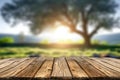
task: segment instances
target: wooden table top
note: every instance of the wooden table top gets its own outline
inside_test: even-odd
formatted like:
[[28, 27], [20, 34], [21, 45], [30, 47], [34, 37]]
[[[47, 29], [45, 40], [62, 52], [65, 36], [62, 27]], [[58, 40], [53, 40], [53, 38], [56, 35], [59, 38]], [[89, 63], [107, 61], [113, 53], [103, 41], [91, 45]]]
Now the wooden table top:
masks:
[[97, 58], [79, 57], [66, 57], [52, 58], [41, 57], [37, 58], [13, 58], [0, 60], [0, 80], [2, 79], [13, 80], [36, 80], [45, 79], [56, 80], [67, 79], [65, 80], [71, 79], [88, 80], [90, 79], [95, 80], [103, 80], [101, 79], [108, 80], [108, 79], [115, 80], [120, 80], [120, 61], [119, 59], [105, 58]]

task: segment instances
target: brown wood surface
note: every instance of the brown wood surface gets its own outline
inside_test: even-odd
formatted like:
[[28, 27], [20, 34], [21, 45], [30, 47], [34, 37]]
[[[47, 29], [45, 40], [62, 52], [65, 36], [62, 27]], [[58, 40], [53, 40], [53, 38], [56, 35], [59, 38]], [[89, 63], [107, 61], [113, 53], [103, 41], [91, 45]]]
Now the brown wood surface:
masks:
[[52, 71], [53, 59], [54, 58], [47, 58], [43, 65], [41, 67], [35, 75], [36, 78], [50, 78], [51, 73]]
[[98, 58], [80, 57], [64, 57], [52, 58], [44, 57], [40, 57], [38, 58], [24, 58], [16, 59], [18, 58], [10, 59], [6, 59], [0, 60], [0, 80], [5, 80], [3, 79], [12, 80], [34, 80], [38, 79], [39, 80], [45, 78], [43, 79], [59, 80], [63, 79], [67, 80], [69, 79], [84, 80], [109, 80], [107, 79], [116, 80], [120, 80], [120, 61], [119, 59], [107, 58]]
[[51, 76], [52, 77], [72, 77], [71, 73], [68, 66], [66, 61], [64, 57], [60, 57], [62, 58], [56, 58], [53, 66], [53, 70]]

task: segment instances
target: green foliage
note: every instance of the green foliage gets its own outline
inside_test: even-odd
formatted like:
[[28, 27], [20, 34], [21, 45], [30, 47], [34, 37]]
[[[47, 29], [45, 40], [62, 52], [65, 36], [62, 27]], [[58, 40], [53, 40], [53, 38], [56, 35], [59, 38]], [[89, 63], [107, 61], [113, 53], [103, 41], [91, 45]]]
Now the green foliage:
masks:
[[19, 48], [15, 47], [8, 47], [0, 48], [0, 58], [15, 58], [28, 57], [30, 55], [39, 54], [37, 55], [44, 56], [53, 57], [68, 56], [93, 56], [95, 54], [102, 56], [108, 55], [109, 53], [109, 55], [118, 56], [120, 57], [120, 46], [95, 46], [95, 47], [87, 49], [85, 48], [80, 47], [82, 48], [66, 48], [62, 49], [56, 48], [39, 48], [35, 47], [37, 48], [23, 47], [17, 47]]
[[14, 43], [14, 39], [11, 37], [2, 37], [4, 38], [0, 38], [0, 43]]
[[[88, 48], [89, 47], [91, 43], [90, 42], [91, 37], [93, 37], [97, 32], [100, 28], [111, 29], [117, 24], [119, 24], [119, 20], [112, 15], [116, 12], [116, 7], [118, 7], [117, 2], [116, 4], [115, 0], [12, 0], [12, 2], [11, 3], [7, 3], [2, 7], [1, 12], [3, 17], [6, 21], [11, 23], [16, 24], [21, 21], [26, 22], [30, 25], [31, 30], [34, 34], [38, 34], [39, 33], [44, 29], [46, 28], [46, 26], [53, 28], [53, 27], [57, 21], [64, 25], [69, 27], [71, 31], [79, 34], [84, 38], [85, 44]], [[90, 26], [94, 27], [94, 30], [90, 33], [87, 31]], [[81, 27], [82, 31], [81, 30], [77, 30], [77, 25], [81, 23], [83, 25], [78, 27]]]
[[81, 39], [82, 40], [79, 40], [75, 43], [80, 44], [84, 44], [85, 41]]
[[[114, 20], [112, 16], [111, 18], [109, 15], [115, 13], [115, 9], [117, 6], [117, 5], [114, 0], [58, 0], [60, 1], [56, 0], [12, 0], [12, 3], [7, 3], [2, 7], [1, 12], [2, 10], [2, 15], [7, 22], [18, 23], [20, 21], [27, 21], [31, 22], [30, 27], [31, 25], [31, 30], [36, 33], [37, 33], [43, 29], [44, 27], [45, 29], [46, 24], [51, 25], [49, 24], [53, 25], [50, 27], [53, 27], [54, 22], [59, 21], [64, 23], [64, 21], [66, 25], [68, 23], [65, 20], [67, 19], [70, 23], [73, 23], [74, 20], [75, 24], [76, 25], [77, 23], [78, 25], [79, 21], [81, 22], [85, 22], [80, 20], [82, 20], [81, 18], [86, 17], [90, 23], [91, 24], [95, 24], [97, 23], [101, 25], [101, 27], [109, 27], [113, 25], [114, 24]], [[85, 13], [86, 16], [85, 17], [83, 13]], [[82, 16], [79, 15], [81, 12]], [[63, 16], [65, 17], [61, 17], [62, 16]], [[69, 26], [71, 29], [70, 25]], [[67, 18], [65, 19], [63, 18]]]
[[7, 52], [1, 52], [0, 55], [5, 55], [3, 56], [8, 55], [12, 55], [16, 54], [16, 52], [8, 51], [9, 52], [5, 51]]
[[49, 40], [47, 39], [43, 39], [45, 40], [40, 41], [40, 44], [49, 44]]
[[108, 45], [108, 42], [107, 41], [103, 41], [102, 40], [101, 45]]
[[101, 41], [97, 40], [93, 40], [90, 42], [94, 45], [109, 45], [107, 41]]
[[92, 44], [96, 45], [100, 44], [100, 41], [98, 40], [92, 40]]

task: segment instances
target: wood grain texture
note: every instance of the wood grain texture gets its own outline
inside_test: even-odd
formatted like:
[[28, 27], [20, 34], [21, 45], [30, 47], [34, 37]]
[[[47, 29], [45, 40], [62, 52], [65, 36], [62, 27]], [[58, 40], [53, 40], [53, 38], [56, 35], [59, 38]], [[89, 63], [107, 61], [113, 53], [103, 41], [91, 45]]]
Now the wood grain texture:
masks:
[[96, 68], [102, 72], [109, 77], [119, 77], [120, 75], [119, 76], [120, 73], [117, 72], [113, 70], [108, 67], [105, 66], [98, 62], [97, 62], [94, 60], [90, 58], [82, 58], [87, 62], [88, 62], [94, 66]]
[[[16, 59], [18, 58], [10, 59], [6, 59], [0, 60], [0, 80], [34, 80], [34, 79], [41, 80], [42, 78], [54, 80], [60, 80], [64, 79], [68, 80], [76, 78], [74, 79], [79, 80], [114, 80], [120, 80], [120, 61], [119, 59], [105, 58], [98, 58], [80, 57], [64, 57], [52, 58], [44, 57], [40, 57], [38, 58], [24, 58]], [[23, 79], [24, 78], [26, 79]]]
[[75, 78], [88, 77], [88, 76], [85, 72], [79, 65], [78, 63], [77, 65], [77, 62], [69, 57], [68, 59], [67, 57], [67, 61], [73, 76]]
[[50, 78], [50, 75], [52, 71], [53, 59], [54, 58], [47, 58], [43, 65], [41, 67], [35, 75], [36, 78]]
[[0, 73], [7, 71], [12, 68], [13, 68], [18, 65], [25, 60], [27, 59], [25, 58], [23, 59], [17, 59], [12, 63], [2, 68], [0, 68]]
[[93, 77], [106, 77], [106, 75], [100, 71], [92, 65], [91, 64], [87, 62], [83, 59], [79, 57], [74, 57], [74, 58], [79, 64], [88, 75], [88, 76], [92, 78]]
[[45, 59], [43, 58], [36, 58], [33, 62], [29, 64], [26, 68], [17, 74], [16, 77], [31, 77], [32, 78], [41, 66], [44, 62]]
[[100, 59], [91, 58], [94, 60], [97, 62], [98, 62], [107, 67], [108, 67], [114, 71], [119, 72], [120, 72], [120, 68], [118, 68], [110, 64], [105, 62], [101, 59], [99, 58]]
[[3, 63], [7, 62], [5, 61], [14, 60], [12, 59], [8, 58], [10, 59], [4, 59], [0, 60], [0, 65]]
[[[16, 73], [20, 72], [22, 70], [29, 64], [34, 60], [32, 59], [28, 59], [24, 61], [23, 60], [20, 64], [19, 62], [19, 66], [18, 63], [16, 66], [12, 66], [12, 68], [9, 68], [9, 69], [2, 72], [0, 72], [0, 77], [10, 77], [14, 76], [15, 78], [16, 74]], [[6, 66], [6, 68], [7, 68], [7, 67]], [[1, 69], [1, 71], [2, 71], [2, 70]]]
[[2, 61], [0, 65], [0, 69], [5, 67], [8, 66], [16, 61], [15, 59], [7, 59], [9, 60]]
[[53, 66], [53, 69], [51, 77], [72, 77], [71, 73], [68, 66], [66, 61], [64, 57], [60, 57], [62, 58], [56, 58]]

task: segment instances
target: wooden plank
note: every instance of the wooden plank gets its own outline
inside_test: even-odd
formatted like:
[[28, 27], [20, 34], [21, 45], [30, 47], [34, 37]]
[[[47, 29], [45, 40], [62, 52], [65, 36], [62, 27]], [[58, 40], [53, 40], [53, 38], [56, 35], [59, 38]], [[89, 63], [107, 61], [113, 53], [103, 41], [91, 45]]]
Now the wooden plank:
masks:
[[47, 58], [47, 59], [38, 71], [35, 75], [35, 78], [50, 78], [50, 75], [52, 71], [53, 59], [54, 58]]
[[106, 77], [106, 75], [102, 72], [100, 71], [92, 65], [81, 58], [79, 57], [75, 57], [72, 59], [75, 59], [86, 73], [87, 73], [90, 78], [94, 78], [97, 77], [95, 78], [100, 77]]
[[[120, 76], [118, 72], [115, 71], [110, 69], [109, 66], [107, 67], [103, 65], [102, 64], [97, 62], [94, 60], [90, 58], [82, 58], [91, 64], [96, 68], [105, 74], [109, 77], [119, 77]], [[96, 59], [97, 59], [97, 58], [96, 57]]]
[[102, 61], [111, 65], [120, 69], [120, 64], [119, 63], [115, 63], [114, 61], [111, 60], [113, 59], [109, 60], [105, 58], [100, 60], [102, 60]]
[[14, 66], [14, 67], [10, 69], [0, 73], [0, 77], [4, 77], [8, 78], [11, 77], [15, 77], [17, 73], [18, 73], [23, 70], [25, 69], [23, 68], [25, 68], [36, 59], [34, 58], [30, 59], [30, 58], [26, 60], [19, 64], [20, 65]]
[[75, 79], [73, 78], [79, 79], [81, 80], [85, 78], [85, 80], [89, 78], [89, 79], [106, 78], [112, 78], [120, 78], [120, 67], [119, 60], [117, 59], [100, 58], [96, 58], [78, 57], [69, 57], [65, 58], [63, 57], [52, 59], [54, 58], [46, 58], [40, 57], [42, 58], [31, 58], [13, 59], [9, 59], [1, 60], [0, 63], [1, 68], [0, 69], [0, 78], [4, 78], [8, 80], [12, 80], [20, 78], [28, 78], [30, 80], [33, 78], [59, 78], [63, 79], [70, 78]]
[[87, 78], [88, 76], [85, 72], [75, 61], [76, 60], [74, 60], [69, 57], [68, 59], [67, 57], [67, 61], [73, 76], [73, 78]]
[[60, 77], [71, 78], [72, 76], [66, 61], [64, 57], [60, 57], [62, 58], [55, 58], [55, 61], [53, 67], [53, 71], [51, 75], [52, 78], [57, 77], [55, 78], [59, 77], [58, 78]]
[[111, 61], [115, 63], [120, 64], [120, 59], [108, 58], [104, 58], [107, 60]]
[[118, 68], [114, 66], [104, 62], [99, 58], [95, 59], [97, 58], [91, 58], [98, 62], [107, 67], [112, 68], [110, 69], [117, 71], [115, 72], [120, 72], [120, 68]]
[[23, 70], [14, 76], [17, 77], [26, 77], [33, 78], [36, 73], [43, 63], [44, 63], [45, 59], [46, 58], [44, 58], [40, 57], [42, 58], [37, 58], [30, 64]]
[[13, 60], [10, 58], [8, 59], [4, 59], [0, 60], [0, 65], [6, 62], [6, 61]]
[[15, 62], [14, 62], [11, 64], [2, 68], [0, 68], [0, 73], [5, 72], [5, 71], [10, 69], [13, 68], [18, 65], [22, 62], [28, 58], [23, 58], [25, 59], [16, 59]]
[[1, 65], [0, 63], [0, 69], [5, 67], [15, 62], [15, 59], [10, 59], [3, 61]]

